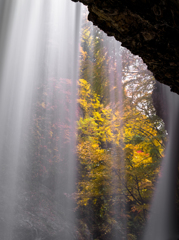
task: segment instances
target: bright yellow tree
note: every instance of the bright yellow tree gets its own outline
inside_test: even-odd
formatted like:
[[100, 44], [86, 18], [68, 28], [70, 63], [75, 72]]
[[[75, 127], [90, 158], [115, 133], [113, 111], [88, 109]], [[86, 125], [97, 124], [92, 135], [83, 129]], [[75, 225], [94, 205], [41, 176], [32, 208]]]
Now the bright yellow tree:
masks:
[[121, 125], [121, 119], [119, 111], [113, 113], [112, 109], [108, 106], [105, 107], [100, 103], [99, 98], [94, 92], [92, 92], [90, 84], [85, 79], [79, 79], [79, 97], [78, 99], [81, 115], [78, 122], [78, 141], [77, 152], [79, 164], [79, 177], [77, 199], [78, 204], [85, 212], [84, 208], [88, 209], [91, 208], [92, 212], [88, 215], [89, 220], [92, 216], [91, 222], [93, 222], [93, 228], [96, 223], [96, 230], [94, 228], [94, 233], [98, 229], [100, 229], [100, 235], [106, 234], [111, 231], [112, 224], [114, 220], [111, 213], [111, 206], [113, 203], [113, 196], [112, 185], [114, 173], [114, 164], [112, 160], [113, 150], [113, 145], [120, 147], [119, 141], [122, 137], [120, 123]]
[[[128, 204], [128, 215], [125, 211], [125, 202], [121, 208], [121, 216], [118, 220], [127, 217], [129, 225], [132, 224], [137, 225], [144, 224], [153, 190], [155, 184], [163, 149], [162, 140], [158, 137], [158, 132], [151, 120], [138, 110], [127, 105], [122, 116], [118, 108], [112, 109], [109, 105], [105, 107], [100, 103], [99, 98], [91, 89], [90, 83], [83, 79], [79, 79], [79, 96], [78, 101], [80, 110], [80, 114], [78, 124], [78, 139], [77, 152], [79, 164], [79, 177], [77, 199], [78, 204], [89, 217], [92, 217], [93, 226], [100, 223], [100, 234], [106, 234], [111, 231], [113, 225], [117, 224], [113, 212], [113, 206], [121, 206], [121, 202], [125, 200]], [[89, 212], [85, 212], [88, 208], [94, 213]]]

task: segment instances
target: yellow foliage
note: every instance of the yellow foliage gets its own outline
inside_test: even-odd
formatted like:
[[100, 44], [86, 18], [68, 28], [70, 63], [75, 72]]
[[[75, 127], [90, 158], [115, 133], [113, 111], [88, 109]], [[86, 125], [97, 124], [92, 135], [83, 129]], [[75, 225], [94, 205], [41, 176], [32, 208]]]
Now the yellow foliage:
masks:
[[[112, 197], [114, 195], [120, 201], [121, 196], [126, 196], [128, 202], [131, 202], [131, 212], [137, 213], [137, 218], [142, 218], [144, 213], [148, 210], [149, 206], [148, 202], [152, 194], [156, 177], [158, 173], [159, 165], [159, 159], [163, 151], [161, 141], [158, 137], [157, 129], [155, 129], [153, 123], [145, 115], [129, 106], [124, 110], [124, 115], [122, 115], [118, 108], [113, 108], [109, 105], [105, 106], [100, 103], [99, 96], [92, 91], [89, 83], [83, 79], [79, 79], [79, 97], [78, 102], [83, 114], [79, 117], [78, 124], [78, 137], [77, 154], [80, 165], [80, 179], [78, 183], [78, 188], [77, 199], [78, 205], [85, 206], [92, 202], [96, 206], [100, 198], [102, 204], [105, 195], [107, 199], [105, 205], [101, 204], [101, 212], [106, 208], [110, 208], [114, 201]], [[124, 180], [124, 175], [127, 178]]]
[[54, 136], [53, 135], [53, 132], [51, 130], [49, 133], [50, 137]]
[[41, 105], [43, 108], [46, 108], [45, 102], [42, 102]]

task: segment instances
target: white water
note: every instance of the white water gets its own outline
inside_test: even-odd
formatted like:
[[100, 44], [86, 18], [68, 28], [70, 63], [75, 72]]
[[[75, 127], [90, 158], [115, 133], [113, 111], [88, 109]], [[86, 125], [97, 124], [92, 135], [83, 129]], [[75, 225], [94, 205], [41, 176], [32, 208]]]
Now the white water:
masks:
[[[40, 220], [40, 214], [44, 214], [41, 208], [41, 204], [47, 204], [45, 196], [47, 190], [46, 181], [49, 177], [44, 169], [39, 178], [39, 186], [33, 185], [34, 176], [29, 176], [41, 163], [43, 153], [45, 157], [43, 169], [50, 168], [49, 157], [53, 163], [54, 155], [51, 150], [58, 151], [58, 155], [63, 157], [58, 159], [59, 163], [51, 167], [53, 172], [58, 171], [63, 167], [64, 155], [66, 160], [65, 167], [68, 171], [66, 176], [61, 179], [58, 175], [53, 181], [55, 197], [52, 201], [53, 209], [47, 211], [45, 215], [52, 214], [55, 220], [51, 219], [53, 224], [49, 222], [49, 227], [53, 228], [53, 233], [64, 239], [72, 239], [70, 236], [70, 223], [67, 222], [67, 218], [73, 219], [73, 214], [68, 211], [71, 203], [67, 203], [64, 193], [68, 194], [72, 191], [75, 174], [73, 170], [75, 159], [74, 155], [72, 151], [75, 145], [76, 95], [76, 84], [78, 64], [78, 56], [80, 13], [80, 5], [66, 0], [0, 0], [0, 54], [1, 58], [0, 71], [0, 193], [0, 240], [26, 239], [26, 235], [19, 237], [17, 227], [25, 227], [27, 230], [31, 228], [34, 231], [29, 230], [29, 239], [44, 239], [36, 228], [43, 230], [43, 216]], [[48, 144], [49, 151], [35, 146], [37, 140], [40, 144], [46, 144], [50, 134], [55, 134], [57, 131], [61, 142], [57, 141], [59, 145], [56, 150], [51, 149]], [[65, 122], [68, 128], [67, 118], [70, 123], [70, 129], [68, 129], [69, 139], [64, 148], [60, 146], [65, 138], [64, 126], [58, 128], [60, 122], [57, 123], [57, 117], [63, 126]], [[42, 140], [37, 133], [37, 138], [32, 138], [32, 132], [37, 130], [38, 124], [43, 124], [48, 131], [39, 130], [42, 137]], [[55, 214], [59, 207], [56, 202], [60, 202], [63, 213], [62, 219], [57, 221], [55, 218]], [[47, 109], [47, 103], [54, 108], [54, 117], [50, 118]], [[68, 92], [69, 101], [67, 107], [62, 104], [67, 96], [66, 92]], [[33, 156], [30, 152], [38, 153], [37, 163], [34, 163]], [[43, 121], [37, 120], [39, 116], [38, 111], [44, 112], [42, 115]], [[58, 221], [63, 221], [61, 232], [58, 228]], [[22, 205], [27, 207], [25, 212], [21, 209], [16, 208]], [[56, 90], [59, 86], [63, 94], [58, 94]], [[31, 196], [27, 195], [27, 189], [32, 189]], [[45, 95], [47, 90], [54, 98]], [[34, 194], [38, 195], [39, 199], [35, 202]], [[30, 214], [34, 214], [36, 221], [35, 223]], [[67, 84], [66, 80], [67, 78], [71, 80], [71, 84]], [[30, 213], [31, 204], [35, 210]], [[57, 125], [52, 129], [52, 123]], [[57, 85], [54, 84], [54, 78], [57, 82]], [[21, 198], [22, 203], [18, 204]], [[38, 95], [41, 90], [41, 96]], [[67, 148], [71, 150], [67, 152]], [[36, 227], [38, 221], [39, 226]]]
[[[65, 197], [74, 191], [75, 173], [74, 174], [75, 159], [73, 150], [75, 145], [76, 99], [76, 84], [78, 64], [78, 47], [80, 15], [80, 5], [66, 0], [0, 0], [0, 7], [0, 109], [0, 240], [15, 240], [48, 239], [48, 235], [42, 235], [47, 225], [54, 236], [64, 240], [72, 240], [75, 233], [74, 224], [73, 203]], [[176, 239], [178, 234], [175, 225], [175, 201], [174, 188], [176, 180], [175, 172], [178, 162], [178, 145], [179, 139], [178, 118], [178, 96], [167, 93], [169, 101], [171, 121], [171, 135], [163, 165], [162, 175], [157, 188], [145, 239], [163, 240]], [[53, 149], [47, 146], [50, 133], [58, 137], [55, 141], [59, 149]], [[18, 227], [28, 230], [23, 236], [18, 236]], [[51, 209], [45, 196], [52, 193], [53, 197], [50, 201]], [[32, 137], [33, 132], [39, 131], [42, 137]], [[37, 130], [41, 123], [48, 130], [44, 131]], [[52, 150], [57, 151], [60, 158], [56, 159]], [[46, 167], [52, 171], [52, 175], [48, 175], [45, 171]], [[49, 118], [49, 112], [54, 110], [54, 116]], [[112, 71], [110, 76], [112, 85], [114, 77]], [[55, 173], [62, 173], [65, 168], [66, 176]], [[43, 158], [43, 170], [39, 166]], [[111, 101], [114, 102], [114, 95], [111, 95]], [[113, 206], [119, 215], [117, 206]], [[63, 79], [71, 79], [70, 83]], [[54, 158], [55, 164], [51, 167]], [[22, 205], [22, 209], [16, 209]], [[28, 232], [30, 238], [26, 238]], [[37, 142], [41, 147], [36, 146]], [[41, 172], [39, 176], [35, 175]], [[51, 152], [47, 151], [47, 147]]]
[[161, 176], [156, 187], [151, 209], [149, 216], [149, 220], [146, 229], [144, 237], [145, 240], [177, 240], [179, 237], [179, 232], [177, 224], [176, 201], [176, 191], [177, 175], [177, 171], [179, 160], [179, 101], [179, 97], [176, 93], [171, 92], [169, 87], [163, 85], [163, 96], [160, 96], [167, 100], [167, 104], [166, 109], [168, 109], [169, 135], [168, 145], [167, 146], [161, 169]]

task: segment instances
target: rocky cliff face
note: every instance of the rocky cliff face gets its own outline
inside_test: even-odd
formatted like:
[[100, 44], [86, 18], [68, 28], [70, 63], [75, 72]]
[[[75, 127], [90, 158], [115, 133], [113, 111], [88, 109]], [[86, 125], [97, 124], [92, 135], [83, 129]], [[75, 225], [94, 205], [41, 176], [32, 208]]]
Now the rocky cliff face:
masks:
[[153, 72], [156, 79], [161, 82], [170, 86], [172, 91], [179, 93], [179, 66], [178, 68], [179, 60], [179, 0], [104, 0], [71, 0], [76, 2], [79, 1], [86, 5], [88, 5], [89, 13], [88, 19], [100, 28], [110, 36], [114, 36], [118, 40], [135, 55], [139, 55], [148, 66], [148, 69]]

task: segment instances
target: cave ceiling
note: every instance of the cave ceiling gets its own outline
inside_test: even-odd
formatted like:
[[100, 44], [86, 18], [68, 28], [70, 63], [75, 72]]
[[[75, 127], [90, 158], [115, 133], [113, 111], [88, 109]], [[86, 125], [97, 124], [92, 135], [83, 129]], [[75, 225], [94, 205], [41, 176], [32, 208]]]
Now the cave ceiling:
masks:
[[140, 56], [147, 65], [149, 70], [153, 73], [155, 78], [160, 82], [170, 86], [171, 90], [179, 94], [179, 1], [177, 0], [116, 0], [71, 0], [75, 2], [79, 1], [88, 6], [89, 13], [88, 18], [91, 21], [110, 36], [114, 36], [117, 40], [121, 42], [123, 46], [130, 50], [134, 54]]

